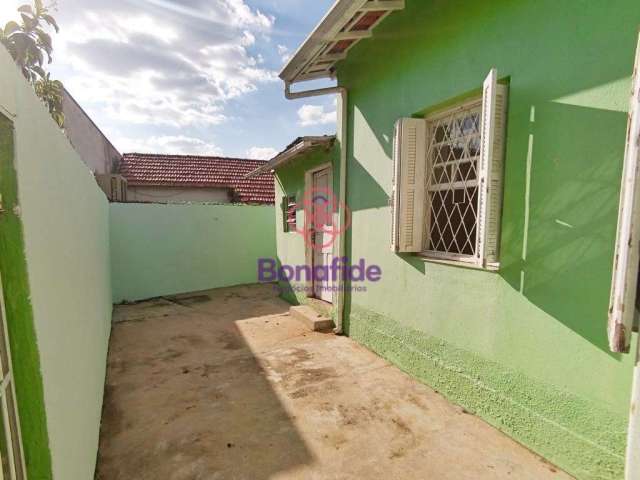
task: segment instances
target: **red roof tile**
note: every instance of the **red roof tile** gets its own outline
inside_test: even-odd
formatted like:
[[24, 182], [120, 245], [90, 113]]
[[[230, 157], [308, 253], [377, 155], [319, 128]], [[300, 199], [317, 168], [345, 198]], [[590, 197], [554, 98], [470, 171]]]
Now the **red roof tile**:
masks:
[[275, 198], [273, 173], [267, 172], [249, 179], [243, 177], [247, 174], [263, 165], [264, 161], [256, 160], [198, 156], [146, 154], [129, 153], [123, 155], [119, 173], [124, 176], [130, 185], [197, 187], [222, 187], [232, 189], [239, 202], [248, 203], [274, 204]]

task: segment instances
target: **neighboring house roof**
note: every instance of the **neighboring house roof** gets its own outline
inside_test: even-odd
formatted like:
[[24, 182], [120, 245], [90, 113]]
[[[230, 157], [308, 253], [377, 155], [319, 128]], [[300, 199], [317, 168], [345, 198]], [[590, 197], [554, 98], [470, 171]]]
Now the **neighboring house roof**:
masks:
[[361, 40], [372, 36], [372, 31], [384, 18], [394, 11], [403, 9], [405, 5], [405, 0], [337, 0], [330, 10], [289, 61], [280, 74], [280, 78], [286, 82], [291, 83], [322, 78], [333, 78], [335, 70], [335, 64], [339, 61], [345, 59], [349, 50]]
[[85, 164], [96, 174], [109, 174], [120, 161], [122, 156], [106, 135], [101, 130], [83, 108], [64, 86], [62, 105], [64, 117], [64, 133]]
[[304, 137], [298, 137], [281, 152], [268, 162], [246, 175], [246, 178], [256, 178], [266, 172], [270, 172], [279, 167], [299, 157], [303, 154], [318, 148], [331, 148], [335, 142], [336, 136], [308, 136]]
[[126, 178], [129, 186], [153, 186], [211, 188], [228, 188], [232, 190], [239, 201], [245, 203], [274, 203], [275, 196], [273, 175], [268, 171], [250, 179], [246, 178], [247, 174], [265, 164], [265, 161], [219, 157], [128, 153], [123, 155], [119, 173]]

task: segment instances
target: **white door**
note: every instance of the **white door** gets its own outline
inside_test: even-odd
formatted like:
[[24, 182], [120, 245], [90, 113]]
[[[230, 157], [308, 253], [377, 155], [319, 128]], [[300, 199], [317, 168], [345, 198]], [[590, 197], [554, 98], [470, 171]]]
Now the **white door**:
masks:
[[2, 285], [0, 280], [0, 374], [1, 378], [0, 387], [0, 480], [26, 480], [26, 474], [21, 441], [19, 421], [17, 409], [15, 391], [13, 382], [10, 351], [6, 323], [6, 317]]
[[[332, 261], [333, 244], [335, 237], [331, 231], [333, 222], [333, 207], [334, 201], [331, 186], [331, 172], [329, 168], [312, 173], [312, 182], [313, 200], [312, 198], [313, 218], [312, 226], [313, 232], [312, 258], [314, 270], [313, 281], [313, 289], [315, 297], [328, 302], [332, 302], [332, 297], [330, 272], [326, 275]], [[326, 269], [314, 268], [318, 266], [327, 266]]]

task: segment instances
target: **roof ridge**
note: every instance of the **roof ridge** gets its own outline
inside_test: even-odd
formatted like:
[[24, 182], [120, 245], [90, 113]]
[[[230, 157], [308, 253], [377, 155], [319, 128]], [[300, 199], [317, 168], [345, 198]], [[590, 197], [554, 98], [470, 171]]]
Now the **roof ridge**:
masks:
[[159, 154], [151, 153], [129, 152], [122, 154], [123, 158], [136, 156], [141, 157], [148, 157], [157, 159], [166, 158], [194, 159], [201, 160], [209, 160], [213, 159], [222, 160], [228, 160], [250, 162], [266, 163], [268, 160], [233, 157], [206, 155], [178, 154]]

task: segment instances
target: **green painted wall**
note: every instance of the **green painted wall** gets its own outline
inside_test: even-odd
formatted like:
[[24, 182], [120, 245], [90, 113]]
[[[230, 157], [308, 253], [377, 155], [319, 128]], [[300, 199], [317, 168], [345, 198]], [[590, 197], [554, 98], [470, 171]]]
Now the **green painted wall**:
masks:
[[[619, 479], [622, 475], [633, 355], [614, 355], [607, 349], [606, 322], [626, 124], [626, 109], [640, 14], [636, 0], [618, 0], [614, 2], [536, 0], [479, 2], [455, 0], [407, 1], [406, 10], [393, 14], [376, 29], [373, 39], [362, 41], [338, 67], [338, 81], [350, 89], [349, 122], [348, 204], [353, 212], [353, 225], [347, 236], [348, 252], [353, 259], [364, 258], [383, 267], [383, 280], [348, 298], [349, 334], [462, 405], [467, 407], [581, 479]], [[500, 272], [492, 273], [426, 262], [410, 255], [396, 255], [389, 251], [392, 134], [395, 120], [442, 104], [466, 92], [478, 89], [492, 66], [510, 81], [507, 154]], [[530, 137], [533, 145], [529, 178], [526, 170]], [[524, 216], [528, 190], [529, 216]]]
[[15, 205], [16, 191], [20, 214], [3, 215], [0, 256], [8, 314], [8, 323], [29, 478], [33, 480], [49, 479], [82, 480], [93, 478], [97, 450], [107, 350], [112, 309], [109, 273], [108, 203], [88, 170], [21, 75], [4, 49], [0, 48], [0, 110], [14, 125], [13, 135], [6, 133], [7, 122], [3, 121], [1, 148], [2, 192], [7, 205]]
[[172, 294], [183, 293], [257, 282], [257, 262], [259, 258], [276, 258], [274, 226], [274, 206], [264, 206], [198, 204], [180, 205], [140, 204], [114, 204], [110, 207], [111, 257], [113, 295], [114, 303], [137, 300]]
[[[276, 208], [275, 223], [278, 261], [280, 265], [306, 265], [304, 240], [302, 234], [295, 232], [285, 232], [283, 227], [284, 223], [282, 206], [283, 196], [295, 196], [298, 203], [296, 222], [298, 230], [302, 230], [304, 226], [304, 216], [305, 174], [308, 170], [313, 169], [327, 163], [331, 164], [333, 169], [332, 177], [334, 194], [338, 197], [339, 187], [339, 173], [337, 167], [339, 163], [339, 148], [335, 147], [328, 151], [324, 149], [317, 149], [300, 156], [275, 171]], [[304, 290], [306, 284], [298, 282], [284, 282], [279, 282], [282, 297], [294, 305], [305, 303], [307, 296]]]
[[50, 478], [52, 473], [44, 403], [44, 397], [42, 379], [31, 305], [23, 240], [22, 223], [12, 209], [18, 204], [16, 173], [14, 167], [14, 133], [13, 124], [5, 115], [0, 115], [0, 190], [4, 211], [0, 218], [0, 273], [3, 283], [3, 290], [14, 368], [13, 372], [21, 420], [21, 428], [24, 439], [25, 461], [29, 475], [33, 478]]

